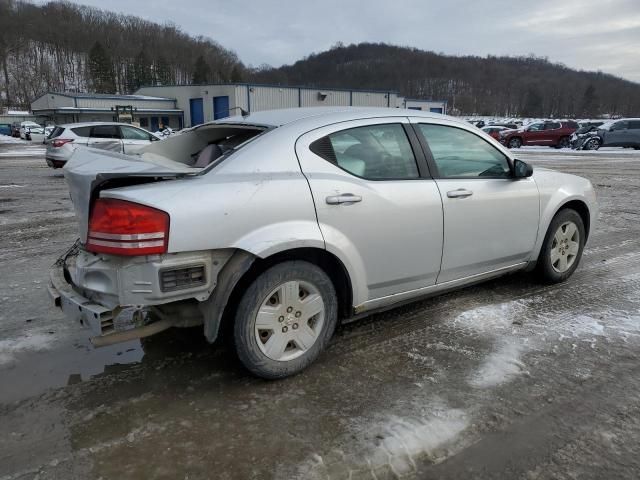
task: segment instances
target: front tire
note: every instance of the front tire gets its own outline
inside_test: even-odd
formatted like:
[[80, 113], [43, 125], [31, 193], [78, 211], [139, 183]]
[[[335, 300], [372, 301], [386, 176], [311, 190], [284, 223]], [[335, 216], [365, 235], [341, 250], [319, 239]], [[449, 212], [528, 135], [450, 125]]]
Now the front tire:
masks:
[[335, 329], [337, 321], [337, 298], [332, 281], [323, 270], [313, 264], [303, 261], [288, 261], [276, 265], [263, 272], [253, 281], [240, 300], [234, 321], [234, 337], [237, 354], [244, 366], [255, 375], [267, 379], [283, 378], [300, 372], [313, 362], [327, 345]]
[[584, 147], [585, 150], [597, 150], [599, 149], [601, 145], [600, 141], [596, 138], [592, 138], [587, 141]]
[[586, 238], [584, 224], [581, 217], [575, 210], [567, 208], [559, 211], [553, 219], [546, 234], [537, 263], [538, 272], [542, 280], [548, 283], [558, 283], [563, 282], [569, 278], [577, 268], [581, 258]]

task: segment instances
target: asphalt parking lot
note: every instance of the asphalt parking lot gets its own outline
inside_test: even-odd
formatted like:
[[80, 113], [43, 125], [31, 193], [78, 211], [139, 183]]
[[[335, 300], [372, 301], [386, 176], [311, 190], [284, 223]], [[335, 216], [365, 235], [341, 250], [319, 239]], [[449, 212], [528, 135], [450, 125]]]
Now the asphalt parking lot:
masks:
[[63, 177], [45, 166], [42, 146], [0, 142], [0, 303], [0, 479], [138, 478], [375, 479], [398, 478], [568, 479], [639, 478], [640, 461], [640, 154], [628, 150], [573, 152], [538, 148], [518, 151], [518, 157], [533, 164], [585, 176], [594, 183], [602, 210], [578, 271], [565, 285], [541, 286], [529, 274], [517, 274], [371, 317], [340, 328], [329, 349], [305, 373], [272, 383], [248, 375], [223, 345], [208, 346], [197, 329], [167, 332], [145, 340], [98, 349], [91, 348], [87, 333], [68, 323], [50, 304], [45, 288], [49, 266], [76, 237], [74, 218]]

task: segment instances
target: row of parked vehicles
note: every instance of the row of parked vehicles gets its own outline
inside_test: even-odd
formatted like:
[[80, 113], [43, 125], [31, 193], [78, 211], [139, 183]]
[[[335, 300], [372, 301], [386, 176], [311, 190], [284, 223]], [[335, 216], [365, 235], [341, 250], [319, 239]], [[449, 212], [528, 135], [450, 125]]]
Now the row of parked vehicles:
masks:
[[597, 150], [601, 147], [619, 147], [640, 149], [640, 119], [632, 118], [607, 121], [590, 121], [578, 122], [570, 120], [554, 120], [536, 121], [524, 126], [511, 123], [498, 123], [479, 127], [486, 133], [509, 148], [519, 148], [526, 145], [537, 146], [546, 146], [558, 148], [571, 148], [581, 150]]

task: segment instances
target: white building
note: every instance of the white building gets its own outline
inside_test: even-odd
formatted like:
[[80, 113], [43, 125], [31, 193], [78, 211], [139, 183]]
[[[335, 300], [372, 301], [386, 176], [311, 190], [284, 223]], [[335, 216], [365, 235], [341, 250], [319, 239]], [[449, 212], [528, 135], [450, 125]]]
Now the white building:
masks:
[[85, 121], [100, 121], [123, 120], [121, 112], [130, 112], [125, 121], [131, 120], [152, 131], [157, 130], [160, 123], [177, 129], [191, 126], [247, 112], [285, 108], [324, 106], [362, 106], [419, 109], [446, 114], [446, 102], [411, 99], [407, 99], [390, 90], [368, 90], [320, 88], [235, 83], [227, 84], [150, 86], [141, 88], [133, 95], [116, 95], [73, 93], [48, 93], [35, 100], [30, 107], [41, 123], [48, 120], [58, 124]]

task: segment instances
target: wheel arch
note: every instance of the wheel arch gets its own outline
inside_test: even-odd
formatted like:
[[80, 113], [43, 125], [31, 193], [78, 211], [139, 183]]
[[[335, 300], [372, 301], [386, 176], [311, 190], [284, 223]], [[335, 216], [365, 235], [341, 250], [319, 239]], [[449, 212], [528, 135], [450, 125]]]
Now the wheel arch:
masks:
[[324, 249], [313, 247], [301, 247], [280, 251], [266, 257], [257, 257], [247, 252], [239, 251], [237, 264], [233, 266], [233, 270], [239, 268], [243, 271], [234, 281], [231, 290], [223, 294], [224, 300], [215, 302], [211, 298], [203, 303], [202, 311], [204, 316], [205, 330], [205, 335], [210, 342], [214, 342], [221, 332], [224, 336], [232, 326], [238, 303], [241, 297], [253, 280], [269, 268], [277, 264], [287, 261], [306, 261], [319, 267], [328, 275], [334, 286], [338, 301], [338, 313], [340, 318], [350, 317], [353, 313], [353, 289], [350, 277], [346, 267], [338, 257]]

